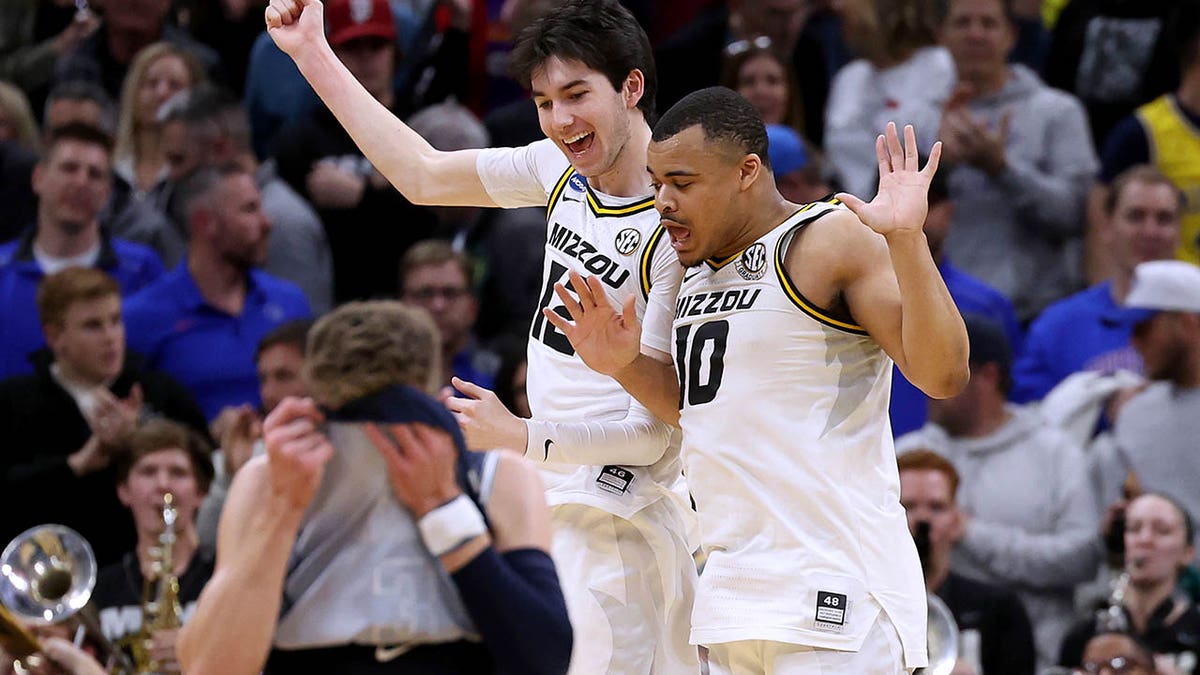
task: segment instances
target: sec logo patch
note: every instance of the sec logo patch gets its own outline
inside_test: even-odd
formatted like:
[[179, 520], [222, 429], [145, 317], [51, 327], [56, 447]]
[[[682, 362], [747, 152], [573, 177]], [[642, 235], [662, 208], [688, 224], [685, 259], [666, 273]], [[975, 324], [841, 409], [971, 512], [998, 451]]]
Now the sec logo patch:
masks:
[[741, 277], [746, 280], [753, 281], [761, 279], [764, 275], [766, 267], [767, 256], [765, 244], [757, 243], [746, 249], [735, 263], [735, 268]]
[[614, 243], [616, 250], [623, 255], [629, 255], [636, 251], [640, 243], [641, 236], [639, 231], [633, 228], [626, 228], [617, 233]]

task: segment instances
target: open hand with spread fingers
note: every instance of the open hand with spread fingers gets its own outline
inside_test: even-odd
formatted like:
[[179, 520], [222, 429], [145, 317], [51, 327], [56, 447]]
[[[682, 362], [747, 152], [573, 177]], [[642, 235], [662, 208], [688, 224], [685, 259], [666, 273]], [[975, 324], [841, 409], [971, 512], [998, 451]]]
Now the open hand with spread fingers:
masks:
[[582, 360], [592, 369], [600, 373], [612, 376], [635, 361], [640, 351], [641, 327], [635, 312], [635, 296], [629, 295], [620, 311], [614, 306], [597, 277], [589, 275], [586, 279], [572, 270], [570, 276], [571, 287], [578, 294], [578, 300], [561, 284], [555, 284], [555, 291], [564, 304], [569, 319], [548, 308], [542, 310], [547, 320], [566, 336]]
[[527, 439], [527, 430], [524, 422], [507, 409], [494, 392], [454, 376], [451, 383], [467, 397], [451, 396], [442, 401], [454, 415], [464, 435], [468, 448], [472, 450], [508, 449], [523, 455]]
[[904, 142], [902, 146], [894, 123], [889, 123], [884, 134], [877, 137], [876, 148], [879, 167], [879, 188], [875, 198], [868, 203], [848, 193], [840, 193], [836, 196], [871, 229], [887, 237], [897, 234], [909, 234], [922, 232], [928, 209], [928, 188], [939, 162], [942, 146], [940, 142], [934, 144], [925, 167], [920, 168], [918, 149], [915, 133], [911, 124], [904, 127]]

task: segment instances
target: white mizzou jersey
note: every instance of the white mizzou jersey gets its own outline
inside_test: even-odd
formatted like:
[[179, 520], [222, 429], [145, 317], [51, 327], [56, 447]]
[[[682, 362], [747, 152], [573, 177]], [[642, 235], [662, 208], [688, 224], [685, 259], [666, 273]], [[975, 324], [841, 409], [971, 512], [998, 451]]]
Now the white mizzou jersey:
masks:
[[[591, 370], [574, 351], [567, 338], [542, 316], [544, 308], [569, 316], [554, 290], [555, 282], [570, 286], [568, 270], [600, 278], [610, 300], [619, 308], [631, 294], [636, 296], [636, 313], [645, 326], [643, 343], [660, 352], [670, 354], [669, 327], [682, 270], [654, 207], [653, 197], [617, 198], [594, 191], [585, 177], [575, 172], [561, 151], [548, 139], [520, 148], [482, 150], [477, 161], [478, 173], [490, 197], [501, 207], [540, 206], [547, 208], [547, 236], [539, 304], [532, 319], [527, 351], [527, 393], [533, 418], [553, 422], [621, 421], [637, 403], [614, 379]], [[626, 518], [665, 495], [677, 495], [681, 466], [677, 442], [656, 463], [646, 467], [592, 466], [540, 463], [550, 505], [580, 502]]]
[[706, 558], [693, 614], [692, 643], [710, 644], [744, 640], [768, 640], [839, 650], [858, 650], [882, 606], [900, 633], [908, 667], [925, 665], [926, 597], [921, 569], [899, 494], [899, 479], [888, 414], [892, 361], [863, 328], [828, 316], [797, 293], [783, 265], [790, 240], [805, 224], [843, 207], [833, 201], [808, 204], [740, 253], [725, 260], [709, 260], [685, 271], [674, 317], [675, 362], [680, 384], [684, 469], [697, 507]]

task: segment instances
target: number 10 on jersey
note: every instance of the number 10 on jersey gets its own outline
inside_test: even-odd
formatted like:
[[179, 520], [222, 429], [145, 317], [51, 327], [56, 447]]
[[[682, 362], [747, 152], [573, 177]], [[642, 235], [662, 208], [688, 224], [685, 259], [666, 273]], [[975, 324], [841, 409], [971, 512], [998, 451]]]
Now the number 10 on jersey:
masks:
[[680, 391], [679, 408], [683, 408], [685, 404], [695, 406], [711, 402], [715, 398], [723, 377], [725, 353], [729, 329], [728, 320], [716, 320], [697, 325], [693, 336], [693, 325], [679, 325], [675, 331], [675, 357]]

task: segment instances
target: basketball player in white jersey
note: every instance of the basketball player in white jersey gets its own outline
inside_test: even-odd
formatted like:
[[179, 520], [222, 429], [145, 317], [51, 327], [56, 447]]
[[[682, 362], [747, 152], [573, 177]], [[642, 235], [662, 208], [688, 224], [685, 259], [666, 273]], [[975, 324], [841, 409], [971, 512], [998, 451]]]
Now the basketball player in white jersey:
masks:
[[[613, 298], [635, 295], [634, 312], [655, 330], [647, 333], [647, 357], [669, 366], [669, 331], [681, 270], [660, 225], [645, 165], [656, 79], [649, 41], [630, 13], [615, 0], [568, 0], [534, 23], [517, 38], [512, 54], [513, 71], [531, 90], [546, 139], [522, 148], [438, 152], [366, 93], [331, 52], [322, 34], [322, 5], [316, 0], [273, 0], [265, 13], [269, 31], [278, 46], [289, 55], [376, 168], [413, 203], [513, 207], [545, 205], [548, 211], [542, 309], [566, 314], [553, 289], [572, 271], [592, 275]], [[472, 398], [449, 400], [473, 448], [510, 447], [541, 463], [555, 526], [554, 555], [577, 638], [571, 664], [571, 673], [695, 673], [698, 667], [695, 648], [688, 644], [687, 633], [695, 582], [691, 518], [674, 430], [635, 401], [613, 380], [588, 369], [565, 338], [540, 312], [533, 319], [528, 349], [528, 396], [534, 420], [520, 421], [502, 408], [490, 392], [456, 379], [455, 386]]]
[[791, 204], [778, 193], [767, 160], [767, 139], [761, 119], [747, 102], [729, 89], [711, 88], [686, 96], [657, 123], [648, 155], [659, 211], [685, 271], [673, 321], [675, 368], [638, 356], [641, 329], [628, 303], [620, 314], [593, 279], [572, 278], [580, 299], [561, 293], [575, 323], [547, 314], [592, 366], [615, 377], [655, 413], [682, 426], [685, 469], [699, 514], [702, 545], [708, 557], [696, 599], [690, 639], [709, 648], [712, 673], [901, 673], [926, 664], [926, 598], [921, 570], [899, 497], [899, 481], [887, 412], [892, 362], [931, 397], [953, 396], [967, 381], [967, 340], [963, 323], [931, 258], [922, 232], [928, 185], [941, 151], [936, 145], [927, 166], [919, 171], [914, 132], [906, 127], [903, 147], [892, 124], [878, 140], [880, 191], [869, 205], [852, 196], [806, 205]]

